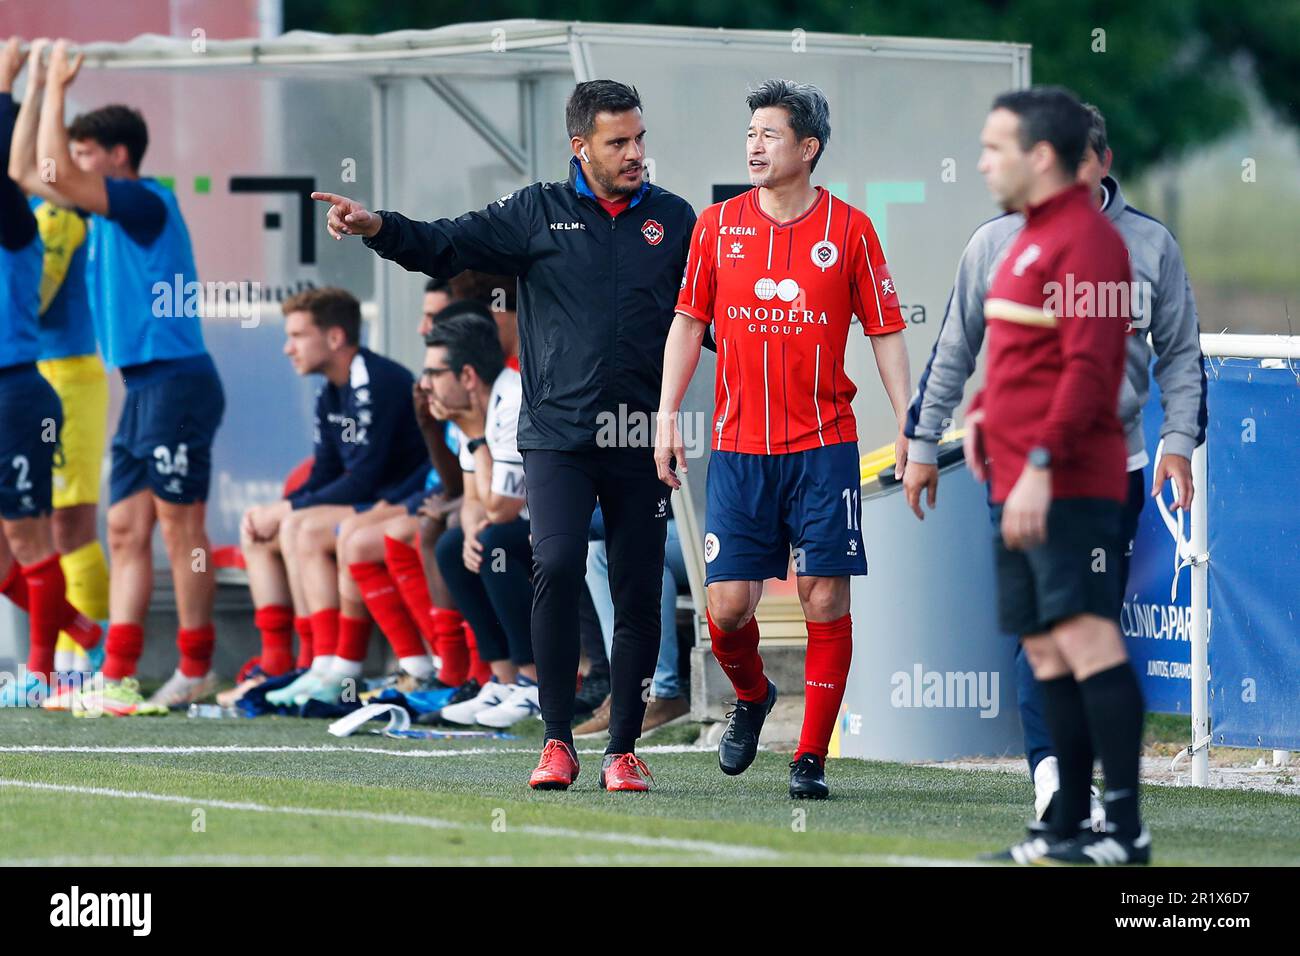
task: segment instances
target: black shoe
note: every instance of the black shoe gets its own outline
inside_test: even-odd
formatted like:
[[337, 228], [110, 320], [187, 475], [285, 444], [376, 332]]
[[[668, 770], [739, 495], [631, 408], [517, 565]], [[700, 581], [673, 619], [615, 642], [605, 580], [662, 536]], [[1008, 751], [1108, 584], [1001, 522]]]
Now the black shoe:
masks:
[[584, 714], [589, 714], [602, 704], [610, 693], [611, 685], [607, 675], [598, 675], [594, 678], [590, 677], [583, 679], [582, 690], [575, 696], [575, 715]]
[[1035, 820], [1028, 825], [1026, 839], [1004, 850], [980, 855], [980, 860], [1028, 865], [1035, 862], [1048, 852], [1051, 847], [1061, 840], [1048, 824]]
[[1149, 865], [1151, 857], [1151, 838], [1149, 832], [1144, 826], [1138, 835], [1132, 838], [1122, 838], [1110, 833], [1096, 833], [1086, 831], [1071, 839], [1054, 844], [1036, 862], [1044, 864], [1125, 865]]
[[[473, 698], [479, 693], [481, 687], [478, 681], [472, 677], [463, 682], [443, 707], [463, 702]], [[415, 724], [426, 725], [441, 725], [441, 712], [443, 708], [438, 709], [421, 714], [415, 719]]]
[[823, 761], [813, 754], [805, 753], [797, 756], [790, 764], [790, 775], [789, 792], [792, 799], [826, 799], [830, 793], [825, 778]]
[[720, 769], [728, 775], [737, 775], [744, 772], [755, 759], [761, 730], [766, 717], [771, 711], [777, 699], [777, 688], [769, 679], [767, 698], [762, 702], [737, 701], [732, 711], [728, 712], [729, 723], [720, 740], [718, 752]]

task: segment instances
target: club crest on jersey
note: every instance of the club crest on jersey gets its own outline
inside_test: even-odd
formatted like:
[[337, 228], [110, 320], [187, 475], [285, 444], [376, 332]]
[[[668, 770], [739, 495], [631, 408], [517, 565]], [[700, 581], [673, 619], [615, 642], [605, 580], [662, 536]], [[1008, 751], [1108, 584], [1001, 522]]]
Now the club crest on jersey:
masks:
[[642, 235], [650, 245], [654, 246], [659, 244], [664, 237], [665, 233], [663, 226], [655, 220], [651, 219], [645, 221], [641, 229]]
[[714, 533], [711, 532], [706, 534], [704, 541], [704, 554], [706, 563], [711, 563], [718, 555], [720, 551], [720, 542], [718, 538]]
[[810, 256], [814, 265], [824, 269], [831, 267], [838, 261], [839, 252], [837, 246], [829, 240], [824, 240], [812, 245]]

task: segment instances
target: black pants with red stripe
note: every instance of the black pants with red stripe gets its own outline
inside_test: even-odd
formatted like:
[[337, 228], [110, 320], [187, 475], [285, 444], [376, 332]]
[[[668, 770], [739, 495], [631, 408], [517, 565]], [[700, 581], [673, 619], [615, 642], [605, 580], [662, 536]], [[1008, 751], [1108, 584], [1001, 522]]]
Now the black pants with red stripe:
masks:
[[658, 478], [651, 448], [596, 448], [577, 451], [523, 450], [533, 549], [532, 641], [539, 682], [539, 697], [547, 738], [572, 742], [576, 674], [580, 657], [579, 608], [585, 581], [588, 533], [597, 499], [605, 521], [611, 595], [615, 613], [611, 667], [611, 708], [609, 753], [632, 753], [640, 732], [660, 645], [660, 608], [669, 490]]

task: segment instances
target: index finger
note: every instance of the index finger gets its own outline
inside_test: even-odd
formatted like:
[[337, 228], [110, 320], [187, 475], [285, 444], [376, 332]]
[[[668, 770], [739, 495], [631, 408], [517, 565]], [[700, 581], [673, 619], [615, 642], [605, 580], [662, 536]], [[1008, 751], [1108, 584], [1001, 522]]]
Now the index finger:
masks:
[[313, 200], [324, 201], [335, 205], [350, 202], [347, 198], [328, 192], [314, 191], [309, 195]]

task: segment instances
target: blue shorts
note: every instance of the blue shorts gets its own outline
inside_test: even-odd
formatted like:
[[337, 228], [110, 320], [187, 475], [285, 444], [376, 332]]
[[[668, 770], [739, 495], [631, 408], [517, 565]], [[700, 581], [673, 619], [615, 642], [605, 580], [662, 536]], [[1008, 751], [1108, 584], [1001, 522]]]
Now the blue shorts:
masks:
[[57, 393], [39, 373], [34, 363], [0, 369], [0, 475], [0, 518], [16, 520], [38, 517], [52, 513], [53, 470], [62, 423], [62, 408]]
[[430, 466], [425, 481], [421, 487], [406, 497], [401, 503], [406, 509], [409, 515], [416, 516], [424, 502], [429, 496], [439, 493], [442, 489], [441, 479], [436, 470]]
[[382, 499], [388, 503], [401, 506], [414, 516], [420, 505], [430, 492], [426, 490], [429, 485], [429, 474], [436, 474], [432, 467], [425, 465], [413, 472], [400, 482], [385, 491]]
[[787, 577], [793, 547], [796, 575], [838, 577], [868, 573], [860, 527], [860, 467], [856, 443], [848, 442], [787, 454], [768, 455], [713, 451], [708, 464], [705, 540], [706, 582], [737, 580], [750, 581]]
[[365, 513], [382, 503], [403, 507], [410, 515], [415, 515], [426, 497], [432, 492], [425, 490], [431, 485], [430, 474], [436, 483], [436, 471], [430, 466], [422, 466], [399, 481], [382, 488], [378, 500], [355, 504], [354, 508], [357, 513]]
[[112, 444], [110, 503], [116, 503], [146, 488], [161, 500], [181, 505], [206, 501], [210, 487], [212, 444], [225, 409], [223, 388], [211, 358], [206, 355], [157, 362], [122, 370], [127, 387], [122, 413]]

